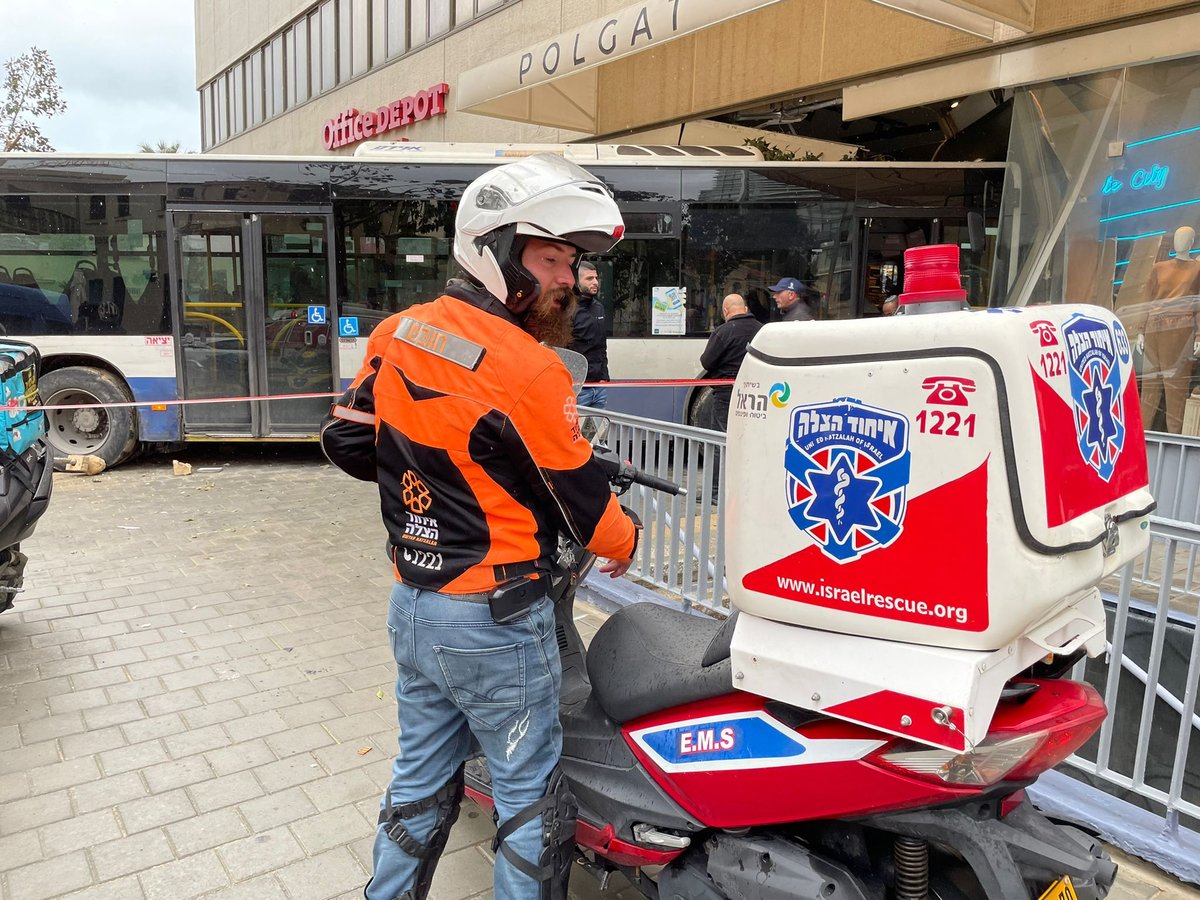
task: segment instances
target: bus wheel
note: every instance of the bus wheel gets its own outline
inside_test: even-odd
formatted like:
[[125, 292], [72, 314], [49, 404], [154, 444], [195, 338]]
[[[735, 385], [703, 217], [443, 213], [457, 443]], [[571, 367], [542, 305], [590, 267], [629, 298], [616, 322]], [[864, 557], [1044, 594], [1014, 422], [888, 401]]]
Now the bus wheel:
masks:
[[[98, 456], [110, 469], [132, 456], [138, 445], [133, 408], [98, 408], [51, 410], [47, 412], [48, 439], [56, 457], [74, 454]], [[121, 380], [107, 371], [88, 367], [66, 367], [46, 373], [39, 381], [39, 394], [44, 405], [88, 405], [131, 402], [133, 398]]]
[[705, 386], [699, 388], [694, 397], [688, 411], [687, 424], [693, 427], [713, 430], [714, 420], [714, 396], [712, 387]]

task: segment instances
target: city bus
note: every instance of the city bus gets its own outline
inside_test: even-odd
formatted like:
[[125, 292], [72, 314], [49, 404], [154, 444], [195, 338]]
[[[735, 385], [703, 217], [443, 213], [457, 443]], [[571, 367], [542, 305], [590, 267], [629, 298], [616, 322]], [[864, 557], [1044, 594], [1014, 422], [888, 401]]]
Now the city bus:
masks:
[[626, 236], [610, 253], [594, 257], [608, 318], [612, 409], [702, 425], [701, 392], [671, 382], [700, 376], [699, 357], [727, 292], [740, 291], [763, 321], [776, 316], [767, 287], [783, 276], [802, 279], [818, 318], [878, 316], [883, 299], [901, 285], [903, 249], [923, 243], [953, 242], [963, 247], [964, 277], [973, 304], [986, 307], [1004, 167], [997, 164], [765, 162], [755, 148], [609, 145], [366, 144], [356, 156], [318, 159], [183, 155], [86, 156], [61, 154], [0, 154], [0, 332], [36, 343], [43, 355], [42, 390], [54, 449], [58, 454], [94, 454], [114, 466], [143, 448], [209, 440], [312, 440], [334, 394], [346, 386], [360, 365], [371, 329], [390, 314], [436, 297], [456, 271], [451, 252], [456, 201], [467, 184], [492, 164], [541, 151], [561, 153], [590, 169], [612, 189], [626, 219]]

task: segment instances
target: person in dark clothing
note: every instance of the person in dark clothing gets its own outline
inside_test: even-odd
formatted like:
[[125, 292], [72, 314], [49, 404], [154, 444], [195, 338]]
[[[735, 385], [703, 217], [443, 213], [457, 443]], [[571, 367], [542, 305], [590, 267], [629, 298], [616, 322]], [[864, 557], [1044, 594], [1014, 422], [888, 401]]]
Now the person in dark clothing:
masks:
[[797, 278], [785, 277], [769, 288], [773, 295], [773, 299], [781, 313], [781, 321], [810, 321], [815, 319], [810, 305], [811, 291]]
[[[713, 332], [700, 358], [701, 365], [711, 379], [734, 379], [747, 352], [748, 345], [761, 327], [761, 323], [749, 312], [746, 302], [740, 294], [734, 293], [725, 297], [722, 306], [722, 317], [725, 322]], [[713, 430], [726, 431], [732, 390], [731, 386], [714, 386], [713, 390]]]
[[[578, 266], [578, 279], [576, 289], [576, 299], [577, 303], [572, 326], [572, 340], [567, 348], [583, 355], [588, 360], [587, 383], [592, 384], [609, 381], [608, 363], [606, 345], [606, 310], [598, 297], [599, 289], [599, 279], [595, 265], [587, 261], [581, 261]], [[607, 406], [607, 389], [593, 386], [581, 388], [577, 400], [578, 405], [601, 409]]]

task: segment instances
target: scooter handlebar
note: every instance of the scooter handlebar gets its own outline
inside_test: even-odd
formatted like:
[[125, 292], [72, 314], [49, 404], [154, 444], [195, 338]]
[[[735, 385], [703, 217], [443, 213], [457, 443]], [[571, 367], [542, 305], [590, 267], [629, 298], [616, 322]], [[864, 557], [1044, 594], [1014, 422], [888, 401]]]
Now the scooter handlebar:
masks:
[[641, 471], [628, 462], [622, 460], [608, 448], [602, 445], [595, 445], [593, 449], [593, 457], [602, 467], [613, 484], [623, 490], [634, 482], [650, 488], [672, 494], [681, 495], [685, 493], [684, 489], [672, 481]]
[[630, 467], [633, 471], [633, 481], [644, 486], [667, 493], [677, 495], [681, 495], [685, 493], [685, 489], [671, 481], [659, 477]]

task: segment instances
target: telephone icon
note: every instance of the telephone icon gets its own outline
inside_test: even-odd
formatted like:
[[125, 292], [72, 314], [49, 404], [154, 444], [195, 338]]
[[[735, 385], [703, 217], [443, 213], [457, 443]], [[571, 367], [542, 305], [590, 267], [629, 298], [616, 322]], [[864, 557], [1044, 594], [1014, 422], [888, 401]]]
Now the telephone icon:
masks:
[[971, 379], [949, 376], [936, 376], [925, 379], [922, 384], [922, 389], [931, 391], [925, 402], [932, 404], [956, 406], [968, 406], [967, 394], [976, 390], [975, 382]]
[[1045, 320], [1037, 320], [1030, 323], [1030, 328], [1039, 338], [1041, 347], [1058, 346], [1059, 342], [1057, 335], [1056, 326], [1052, 322]]

